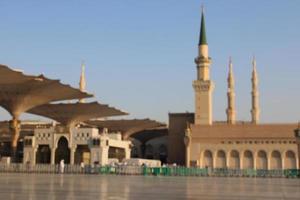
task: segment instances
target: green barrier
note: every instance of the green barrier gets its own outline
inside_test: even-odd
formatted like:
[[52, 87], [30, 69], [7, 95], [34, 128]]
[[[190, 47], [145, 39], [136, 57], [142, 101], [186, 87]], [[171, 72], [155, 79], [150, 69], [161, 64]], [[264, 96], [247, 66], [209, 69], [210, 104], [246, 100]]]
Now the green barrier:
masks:
[[[180, 167], [178, 168], [174, 168], [172, 169], [172, 173], [168, 173], [168, 175], [183, 176], [211, 176], [226, 177], [230, 177], [234, 176], [239, 177], [239, 176], [250, 177], [284, 177], [282, 176], [289, 177], [299, 177], [300, 175], [300, 170], [295, 169], [283, 170], [275, 170], [257, 169], [259, 170], [251, 169], [237, 169], [217, 168], [213, 169], [207, 168], [202, 169], [198, 168], [184, 168]], [[163, 174], [166, 175], [166, 169], [164, 169]]]
[[268, 170], [261, 169], [257, 169], [259, 170], [256, 170], [256, 176], [261, 177], [266, 177], [270, 174], [268, 174]]
[[151, 168], [143, 167], [143, 175], [145, 176], [151, 174], [152, 174], [152, 169]]
[[164, 168], [161, 168], [161, 174], [165, 176], [170, 176], [171, 174], [171, 169], [166, 167], [162, 167]]
[[293, 178], [300, 177], [300, 170], [294, 169], [288, 169], [284, 170], [284, 176], [288, 178]]
[[153, 175], [157, 176], [160, 175], [161, 171], [161, 168], [157, 167], [153, 168]]
[[98, 173], [103, 174], [111, 174], [112, 170], [112, 167], [104, 166], [103, 167], [99, 167], [98, 169]]
[[[256, 170], [252, 169], [238, 169], [216, 168], [215, 169], [209, 168], [202, 168], [192, 167], [188, 168], [184, 167], [152, 167], [154, 168], [143, 166], [145, 167], [135, 166], [117, 166], [113, 167], [107, 166], [96, 166], [86, 165], [83, 169], [78, 165], [65, 165], [65, 173], [69, 173], [102, 174], [111, 174], [134, 175], [141, 175], [148, 176], [146, 175], [163, 176], [202, 176], [233, 177], [231, 176], [240, 177], [280, 177], [295, 178], [300, 177], [300, 170], [296, 169], [285, 169], [287, 170], [275, 169], [271, 170], [261, 169]], [[60, 169], [59, 165], [45, 165], [41, 164], [32, 166], [19, 164], [3, 165], [0, 164], [0, 172], [17, 173], [25, 172], [26, 173], [59, 173]]]

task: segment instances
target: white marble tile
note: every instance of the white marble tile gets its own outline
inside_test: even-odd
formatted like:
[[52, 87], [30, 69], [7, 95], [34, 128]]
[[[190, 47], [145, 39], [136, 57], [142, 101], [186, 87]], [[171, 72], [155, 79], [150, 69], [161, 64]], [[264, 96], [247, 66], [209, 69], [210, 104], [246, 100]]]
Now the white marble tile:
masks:
[[233, 178], [199, 177], [155, 177], [149, 176], [145, 177], [141, 176], [89, 175], [29, 174], [0, 174], [0, 200], [23, 200], [27, 199], [32, 200], [38, 200], [93, 199], [123, 200], [130, 199], [147, 199], [151, 200], [170, 199], [222, 199], [226, 200], [243, 199], [300, 199], [300, 179], [287, 179], [283, 178], [279, 179], [271, 178]]

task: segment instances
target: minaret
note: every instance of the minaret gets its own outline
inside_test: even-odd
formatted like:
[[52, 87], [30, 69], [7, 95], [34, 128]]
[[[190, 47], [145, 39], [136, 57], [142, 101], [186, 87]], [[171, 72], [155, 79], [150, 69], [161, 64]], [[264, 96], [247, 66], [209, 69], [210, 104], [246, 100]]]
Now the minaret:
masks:
[[194, 59], [197, 66], [197, 80], [193, 81], [193, 87], [195, 91], [195, 124], [208, 125], [212, 125], [212, 93], [214, 88], [214, 84], [210, 79], [210, 71], [211, 59], [208, 54], [208, 46], [206, 38], [204, 12], [202, 7], [201, 27], [200, 31], [200, 35], [198, 47], [198, 56]]
[[[85, 72], [85, 66], [84, 62], [82, 62], [81, 67], [81, 73], [79, 85], [80, 91], [85, 92], [86, 87]], [[80, 99], [79, 101], [80, 103], [84, 103], [85, 100], [84, 99]]]
[[253, 68], [251, 82], [252, 80], [252, 90], [251, 94], [252, 98], [252, 110], [251, 108], [252, 121], [250, 121], [254, 124], [260, 123], [259, 122], [260, 111], [259, 104], [259, 100], [258, 83], [258, 77], [256, 67], [256, 61], [254, 56], [252, 62]]
[[229, 70], [227, 82], [228, 82], [227, 99], [228, 97], [228, 107], [226, 111], [227, 117], [227, 123], [230, 124], [235, 124], [236, 120], [235, 100], [234, 82], [233, 66], [232, 63], [231, 56], [229, 59]]

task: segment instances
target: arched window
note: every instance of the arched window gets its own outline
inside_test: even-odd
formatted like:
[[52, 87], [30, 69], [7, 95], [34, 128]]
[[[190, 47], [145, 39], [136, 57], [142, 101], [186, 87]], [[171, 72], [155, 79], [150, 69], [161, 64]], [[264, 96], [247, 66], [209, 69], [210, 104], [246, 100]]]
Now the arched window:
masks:
[[282, 161], [281, 154], [280, 152], [275, 150], [275, 151], [272, 152], [271, 157], [271, 169], [282, 169]]
[[224, 151], [223, 150], [219, 150], [217, 153], [216, 161], [216, 165], [215, 168], [225, 168], [227, 167], [226, 162], [226, 155]]
[[203, 153], [203, 159], [202, 164], [203, 162], [203, 167], [206, 167], [213, 168], [213, 156], [211, 151], [207, 150]]
[[287, 151], [285, 155], [285, 169], [295, 169], [297, 168], [296, 161], [296, 156], [294, 152], [292, 151]]
[[266, 152], [261, 150], [261, 151], [258, 152], [257, 157], [256, 168], [259, 169], [268, 169], [268, 165], [267, 154]]
[[232, 150], [230, 153], [229, 168], [234, 169], [240, 169], [240, 159], [239, 152], [236, 150]]
[[63, 160], [65, 161], [63, 162], [67, 164], [70, 163], [70, 150], [68, 146], [68, 141], [65, 137], [61, 137], [58, 142], [56, 151], [55, 152], [55, 163], [59, 163], [62, 159]]
[[245, 169], [253, 169], [254, 165], [253, 155], [251, 151], [247, 150], [244, 152], [243, 167]]

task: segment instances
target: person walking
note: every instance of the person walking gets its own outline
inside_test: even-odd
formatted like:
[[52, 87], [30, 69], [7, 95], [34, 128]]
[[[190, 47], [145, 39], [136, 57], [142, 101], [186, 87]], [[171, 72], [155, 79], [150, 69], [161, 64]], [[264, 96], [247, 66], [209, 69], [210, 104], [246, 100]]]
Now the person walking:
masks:
[[82, 162], [80, 163], [81, 173], [85, 173], [84, 172], [85, 165], [84, 162]]
[[64, 172], [65, 164], [63, 158], [60, 162], [60, 173], [63, 174]]

